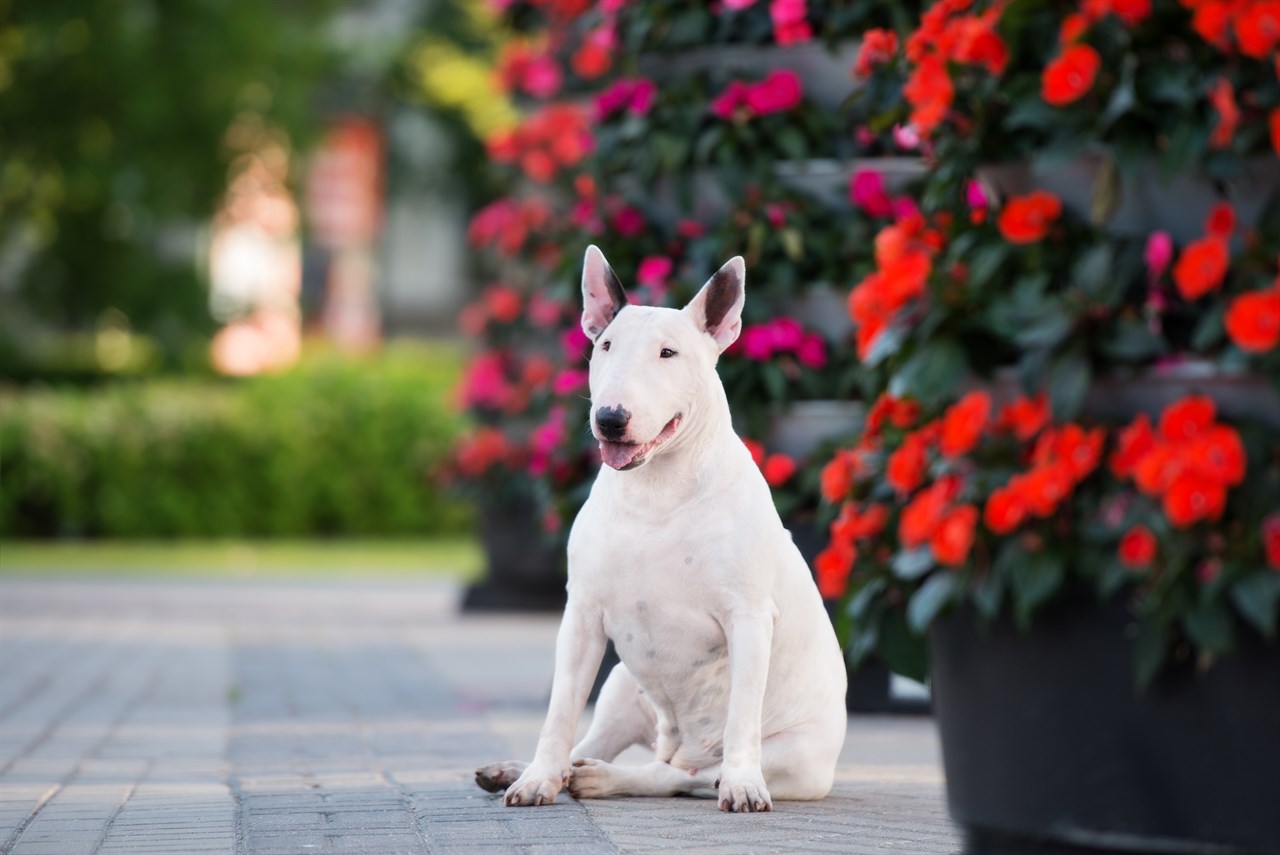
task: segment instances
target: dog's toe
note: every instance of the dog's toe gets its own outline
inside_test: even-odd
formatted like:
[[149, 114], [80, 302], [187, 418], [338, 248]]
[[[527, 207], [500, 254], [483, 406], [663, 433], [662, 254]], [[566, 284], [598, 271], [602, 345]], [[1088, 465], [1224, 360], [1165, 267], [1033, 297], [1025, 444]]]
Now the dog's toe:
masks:
[[523, 769], [522, 764], [508, 763], [494, 763], [476, 770], [475, 779], [477, 785], [488, 792], [495, 793], [503, 791], [518, 779]]

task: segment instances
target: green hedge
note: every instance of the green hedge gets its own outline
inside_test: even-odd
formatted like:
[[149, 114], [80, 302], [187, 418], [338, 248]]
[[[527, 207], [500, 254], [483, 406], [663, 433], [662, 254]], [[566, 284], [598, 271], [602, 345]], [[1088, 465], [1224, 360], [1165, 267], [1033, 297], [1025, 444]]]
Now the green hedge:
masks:
[[221, 537], [348, 535], [415, 535], [456, 533], [470, 523], [467, 508], [441, 494], [432, 477], [461, 424], [446, 399], [459, 371], [460, 353], [441, 347], [397, 344], [370, 358], [343, 357], [332, 353], [311, 354], [289, 374], [245, 380], [160, 380], [87, 389], [47, 389], [0, 392], [0, 536]]

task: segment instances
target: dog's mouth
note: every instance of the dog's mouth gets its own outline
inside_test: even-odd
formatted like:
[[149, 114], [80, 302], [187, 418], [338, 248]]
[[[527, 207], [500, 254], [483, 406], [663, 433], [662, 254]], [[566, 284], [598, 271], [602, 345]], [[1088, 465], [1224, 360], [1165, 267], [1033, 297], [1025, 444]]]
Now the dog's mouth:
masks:
[[601, 439], [599, 445], [602, 461], [615, 470], [624, 471], [636, 468], [645, 462], [649, 455], [675, 435], [682, 421], [683, 413], [678, 413], [667, 423], [655, 438], [645, 443], [613, 442]]

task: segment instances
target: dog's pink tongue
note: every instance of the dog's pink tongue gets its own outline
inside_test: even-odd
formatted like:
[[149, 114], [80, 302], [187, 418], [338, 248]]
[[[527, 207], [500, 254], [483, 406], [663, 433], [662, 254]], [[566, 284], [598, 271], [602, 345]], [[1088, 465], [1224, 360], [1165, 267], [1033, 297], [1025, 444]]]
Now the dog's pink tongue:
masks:
[[619, 443], [604, 441], [600, 441], [599, 444], [602, 460], [607, 465], [615, 469], [622, 469], [632, 462], [641, 450], [642, 446], [638, 444]]

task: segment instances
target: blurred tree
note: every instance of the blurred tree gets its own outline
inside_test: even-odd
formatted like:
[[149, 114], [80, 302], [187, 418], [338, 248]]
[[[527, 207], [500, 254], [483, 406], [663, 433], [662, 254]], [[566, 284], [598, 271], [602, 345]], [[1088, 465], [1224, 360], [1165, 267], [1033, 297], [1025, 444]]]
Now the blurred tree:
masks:
[[0, 337], [43, 324], [62, 330], [90, 330], [108, 315], [155, 337], [171, 362], [211, 324], [197, 259], [200, 234], [223, 190], [236, 142], [226, 138], [234, 120], [285, 133], [295, 147], [305, 142], [321, 116], [314, 102], [316, 88], [337, 65], [324, 26], [335, 6], [330, 0], [116, 0], [112, 2], [0, 0], [0, 314], [8, 319]]

